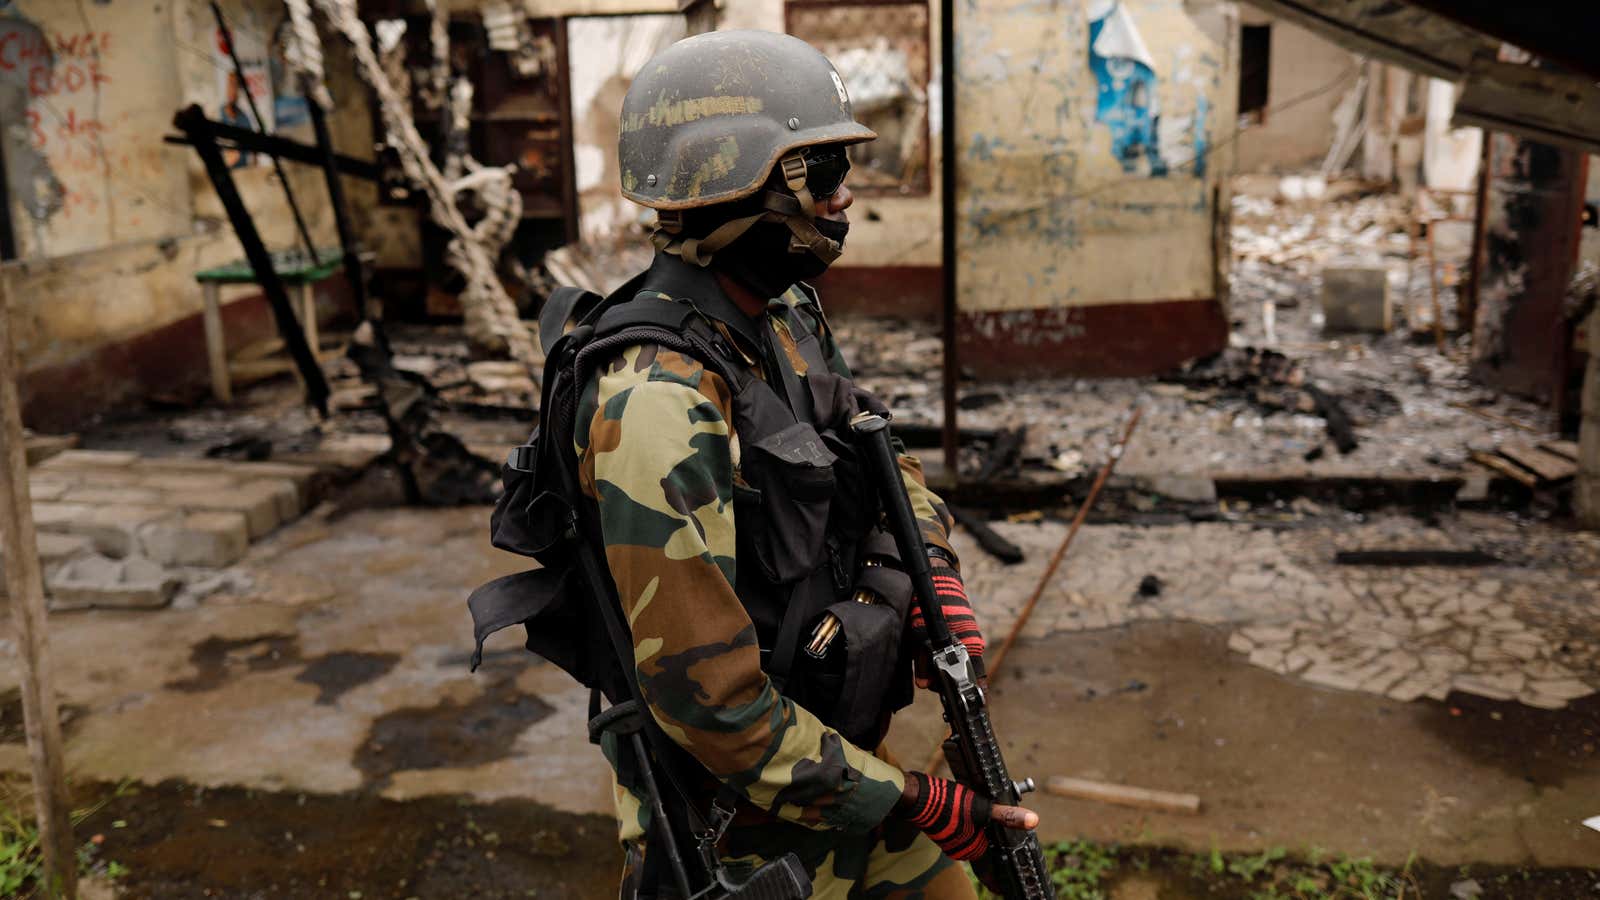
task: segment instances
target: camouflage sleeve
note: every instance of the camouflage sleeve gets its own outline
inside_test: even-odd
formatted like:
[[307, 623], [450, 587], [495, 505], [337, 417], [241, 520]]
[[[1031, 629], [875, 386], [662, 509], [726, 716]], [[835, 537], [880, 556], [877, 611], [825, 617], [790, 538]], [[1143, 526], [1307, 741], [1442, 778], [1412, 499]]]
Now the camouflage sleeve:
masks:
[[[949, 534], [954, 525], [954, 521], [945, 503], [926, 484], [920, 461], [917, 457], [901, 452], [898, 457], [902, 478], [911, 501], [913, 511], [917, 518], [926, 544], [936, 546], [950, 554], [951, 560], [958, 560], [949, 540]], [[954, 564], [959, 571], [959, 561]]]
[[607, 560], [633, 634], [636, 672], [651, 712], [667, 734], [751, 803], [781, 818], [818, 828], [863, 832], [879, 824], [902, 793], [904, 774], [826, 727], [812, 714], [778, 693], [761, 668], [754, 627], [735, 593], [734, 469], [730, 394], [724, 381], [694, 361], [669, 350], [647, 345], [626, 350], [589, 387], [581, 401], [578, 421], [590, 424], [577, 435], [583, 489], [598, 502]]

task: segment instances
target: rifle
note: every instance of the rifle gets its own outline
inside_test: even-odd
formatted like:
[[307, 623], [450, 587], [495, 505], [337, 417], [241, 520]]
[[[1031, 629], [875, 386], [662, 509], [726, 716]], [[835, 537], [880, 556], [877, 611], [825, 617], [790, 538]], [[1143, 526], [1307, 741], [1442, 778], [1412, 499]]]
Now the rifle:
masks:
[[[944, 752], [955, 778], [1000, 805], [1018, 806], [1021, 794], [1034, 790], [1033, 779], [1011, 780], [990, 720], [978, 672], [964, 645], [952, 636], [934, 591], [926, 548], [891, 444], [887, 418], [865, 411], [850, 420], [851, 429], [868, 467], [869, 476], [877, 482], [890, 530], [924, 616], [938, 689], [951, 734], [944, 744]], [[985, 827], [991, 848], [989, 863], [1005, 900], [1055, 900], [1053, 887], [1036, 833], [991, 822]]]

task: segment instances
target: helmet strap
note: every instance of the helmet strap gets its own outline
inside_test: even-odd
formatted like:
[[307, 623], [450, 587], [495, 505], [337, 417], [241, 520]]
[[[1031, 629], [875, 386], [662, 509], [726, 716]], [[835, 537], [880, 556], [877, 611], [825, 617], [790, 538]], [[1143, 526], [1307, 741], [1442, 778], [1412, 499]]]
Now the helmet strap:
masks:
[[799, 150], [787, 155], [780, 160], [781, 171], [787, 188], [791, 191], [798, 202], [798, 209], [783, 216], [783, 220], [792, 233], [790, 247], [791, 252], [810, 252], [830, 266], [842, 253], [842, 245], [821, 234], [814, 225], [814, 213], [816, 202], [807, 185], [807, 162]]
[[652, 243], [660, 250], [681, 257], [685, 262], [703, 267], [710, 265], [715, 253], [734, 241], [760, 221], [784, 222], [791, 232], [790, 252], [809, 252], [830, 266], [842, 253], [842, 245], [819, 232], [814, 223], [815, 201], [807, 186], [807, 165], [803, 156], [797, 151], [784, 156], [779, 162], [780, 172], [791, 195], [769, 190], [763, 198], [763, 211], [724, 223], [703, 238], [680, 238], [683, 220], [681, 211], [660, 209], [651, 237]]
[[667, 253], [680, 256], [685, 262], [702, 267], [709, 266], [715, 253], [735, 240], [758, 222], [770, 215], [767, 211], [732, 220], [721, 225], [703, 238], [674, 238], [659, 221], [651, 237], [652, 243], [659, 249]]

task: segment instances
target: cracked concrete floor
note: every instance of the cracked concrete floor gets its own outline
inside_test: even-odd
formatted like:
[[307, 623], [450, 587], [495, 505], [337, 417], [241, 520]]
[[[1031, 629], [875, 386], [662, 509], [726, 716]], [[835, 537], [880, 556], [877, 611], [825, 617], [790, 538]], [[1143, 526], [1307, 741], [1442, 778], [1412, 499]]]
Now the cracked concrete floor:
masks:
[[[1392, 620], [1449, 619], [1451, 634], [1500, 635], [1493, 622], [1515, 621], [1539, 661], [1588, 687], [1598, 683], [1595, 542], [1499, 519], [1452, 519], [1430, 528], [1402, 519], [1357, 522], [1334, 518], [1280, 531], [1233, 523], [1162, 527], [1099, 525], [1086, 528], [995, 687], [995, 717], [1019, 774], [1069, 774], [1201, 794], [1205, 807], [1196, 818], [1143, 813], [1051, 797], [1037, 798], [1047, 839], [1076, 836], [1169, 843], [1197, 850], [1311, 846], [1398, 862], [1414, 851], [1435, 861], [1580, 865], [1600, 859], [1600, 837], [1577, 822], [1600, 811], [1600, 705], [1592, 695], [1551, 710], [1463, 693], [1401, 702], [1368, 689], [1339, 690], [1280, 659], [1250, 657], [1288, 631], [1295, 649], [1360, 642]], [[463, 600], [472, 586], [521, 566], [485, 540], [486, 508], [366, 511], [332, 523], [307, 517], [251, 548], [238, 586], [186, 610], [57, 614], [49, 622], [59, 691], [77, 711], [68, 728], [67, 760], [74, 778], [240, 786], [271, 791], [374, 796], [404, 801], [463, 794], [483, 800], [520, 798], [560, 812], [607, 813], [609, 778], [584, 732], [585, 693], [554, 668], [525, 656], [514, 633], [498, 635], [479, 674], [465, 668], [471, 641]], [[972, 590], [991, 637], [1003, 634], [1064, 526], [1002, 525], [1032, 552], [1023, 566], [1002, 569], [968, 547]], [[1492, 570], [1355, 570], [1328, 562], [1339, 546], [1391, 545], [1403, 535], [1444, 543], [1471, 536], [1506, 562]], [[919, 764], [933, 743], [938, 706], [929, 695], [906, 713], [889, 740], [902, 759]], [[1507, 659], [1476, 660], [1446, 666], [1450, 679], [1492, 676]], [[1428, 636], [1409, 631], [1379, 653], [1404, 648], [1424, 663]], [[1436, 606], [1454, 597], [1493, 597], [1485, 611], [1455, 613]], [[0, 769], [27, 771], [21, 744], [0, 742]], [[0, 646], [0, 690], [15, 683], [15, 649]], [[1153, 573], [1164, 585], [1135, 604], [1139, 581]], [[1228, 649], [1238, 635], [1251, 636], [1251, 656]]]

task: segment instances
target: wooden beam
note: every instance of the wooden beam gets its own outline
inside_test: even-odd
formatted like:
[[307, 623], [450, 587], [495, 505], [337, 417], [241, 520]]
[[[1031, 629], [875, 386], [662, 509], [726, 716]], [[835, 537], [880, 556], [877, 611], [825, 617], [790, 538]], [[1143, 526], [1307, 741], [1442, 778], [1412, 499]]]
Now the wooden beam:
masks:
[[5, 468], [0, 477], [0, 548], [5, 560], [5, 582], [21, 667], [21, 693], [27, 748], [31, 766], [40, 844], [45, 861], [41, 874], [45, 897], [76, 898], [76, 846], [73, 836], [65, 777], [59, 712], [50, 671], [43, 585], [33, 517], [11, 328], [9, 280], [0, 275], [0, 436]]
[[1568, 146], [1586, 153], [1600, 152], [1600, 89], [1591, 78], [1520, 64], [1491, 60], [1476, 60], [1466, 74], [1463, 91], [1456, 103], [1451, 122], [1454, 127], [1473, 126], [1502, 131], [1532, 140]]
[[1497, 448], [1500, 455], [1533, 472], [1544, 482], [1561, 482], [1574, 476], [1578, 470], [1576, 462], [1525, 443], [1513, 442]]
[[1536, 490], [1540, 479], [1536, 475], [1505, 459], [1482, 451], [1474, 451], [1469, 455], [1472, 460], [1520, 483], [1530, 490]]
[[1045, 791], [1059, 796], [1090, 800], [1142, 809], [1193, 815], [1199, 813], [1201, 801], [1196, 794], [1161, 791], [1062, 776], [1052, 776], [1046, 782]]

